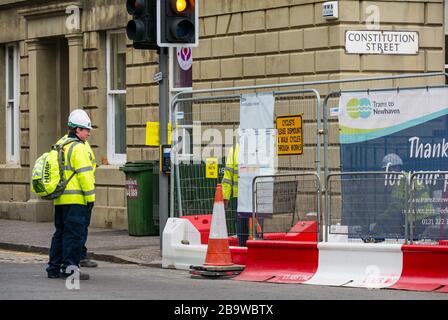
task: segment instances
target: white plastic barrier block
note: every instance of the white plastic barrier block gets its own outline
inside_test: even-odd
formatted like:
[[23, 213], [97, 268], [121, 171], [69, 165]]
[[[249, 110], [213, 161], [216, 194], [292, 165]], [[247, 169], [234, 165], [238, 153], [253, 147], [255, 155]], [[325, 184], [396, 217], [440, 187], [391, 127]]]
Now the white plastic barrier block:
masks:
[[162, 268], [172, 268], [185, 270], [189, 270], [191, 265], [203, 265], [207, 250], [207, 245], [201, 245], [200, 233], [191, 222], [185, 219], [173, 218], [169, 218], [163, 232], [162, 263]]
[[317, 272], [306, 284], [374, 288], [383, 288], [390, 287], [398, 281], [401, 275], [403, 267], [403, 255], [401, 249], [402, 245], [388, 244], [340, 243], [318, 243], [319, 255], [319, 263]]

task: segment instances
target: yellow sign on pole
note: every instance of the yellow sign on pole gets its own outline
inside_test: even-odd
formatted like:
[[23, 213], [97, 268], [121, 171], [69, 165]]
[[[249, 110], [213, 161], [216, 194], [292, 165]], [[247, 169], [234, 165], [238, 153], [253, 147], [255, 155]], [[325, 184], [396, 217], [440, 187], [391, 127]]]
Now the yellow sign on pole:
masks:
[[209, 179], [218, 179], [218, 159], [216, 158], [209, 158], [207, 159], [206, 160], [206, 178]]
[[[146, 145], [149, 146], [159, 147], [160, 142], [159, 135], [159, 122], [147, 122], [146, 135]], [[168, 126], [168, 144], [171, 144], [171, 134], [172, 130], [171, 123], [169, 123]]]
[[303, 123], [301, 115], [289, 115], [287, 116], [281, 116], [277, 117], [276, 122], [277, 133], [278, 137], [277, 150], [279, 156], [303, 155]]

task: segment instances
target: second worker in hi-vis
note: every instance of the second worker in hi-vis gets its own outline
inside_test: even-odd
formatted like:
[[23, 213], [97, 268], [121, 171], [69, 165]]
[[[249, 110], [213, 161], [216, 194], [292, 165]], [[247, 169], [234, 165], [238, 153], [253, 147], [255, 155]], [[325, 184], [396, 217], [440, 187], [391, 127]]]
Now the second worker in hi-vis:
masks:
[[65, 179], [69, 180], [63, 194], [54, 200], [55, 210], [54, 222], [56, 230], [52, 239], [49, 257], [49, 264], [46, 270], [49, 278], [66, 278], [75, 275], [81, 280], [87, 280], [91, 277], [87, 274], [79, 271], [80, 262], [84, 245], [87, 238], [87, 229], [90, 223], [91, 212], [95, 201], [95, 180], [94, 173], [95, 167], [93, 153], [87, 141], [90, 135], [92, 127], [90, 118], [84, 110], [78, 109], [70, 114], [68, 122], [69, 133], [58, 141], [57, 144], [63, 144], [68, 139], [73, 140], [64, 146], [64, 166], [63, 171]]

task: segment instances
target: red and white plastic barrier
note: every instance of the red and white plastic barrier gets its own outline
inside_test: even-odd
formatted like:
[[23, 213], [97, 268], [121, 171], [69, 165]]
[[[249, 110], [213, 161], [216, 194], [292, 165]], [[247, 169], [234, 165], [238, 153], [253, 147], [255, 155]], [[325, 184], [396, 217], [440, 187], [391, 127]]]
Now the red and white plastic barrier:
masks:
[[448, 293], [448, 246], [381, 244], [347, 243], [324, 243], [269, 241], [259, 241], [248, 241], [248, 257], [245, 270], [234, 280], [288, 283], [298, 283], [312, 285], [317, 285], [396, 289], [420, 291], [432, 291]]
[[206, 245], [201, 245], [200, 234], [191, 222], [185, 219], [170, 218], [168, 220], [163, 233], [162, 262], [162, 268], [172, 268], [185, 270], [189, 270], [191, 265], [199, 265], [204, 263], [207, 247]]
[[[298, 221], [290, 230], [288, 233], [282, 232], [284, 233], [263, 233], [263, 240], [275, 240], [317, 242], [317, 221]], [[185, 219], [191, 222], [192, 225], [197, 229], [200, 234], [201, 244], [208, 244], [210, 229], [211, 227], [212, 215], [208, 214], [202, 215], [181, 216], [181, 219]], [[233, 237], [229, 237], [230, 245], [234, 245], [237, 246], [238, 244], [237, 238]]]
[[248, 251], [247, 261], [245, 269], [235, 280], [268, 282], [291, 283], [302, 283], [310, 279], [316, 273], [318, 266], [318, 250], [317, 243], [307, 242], [265, 241], [257, 240], [257, 241], [247, 241]]
[[393, 285], [390, 289], [396, 289], [422, 291], [432, 291], [448, 293], [448, 246], [407, 245], [402, 245], [403, 257], [403, 268], [401, 276], [398, 282]]
[[[267, 240], [247, 241], [247, 248], [230, 247], [233, 263], [245, 265], [245, 270], [234, 280], [285, 283], [294, 283], [318, 285], [396, 289], [400, 290], [429, 291], [448, 293], [448, 245], [442, 243], [438, 245], [421, 245], [377, 244], [332, 242], [322, 243], [313, 242], [311, 238], [300, 236], [300, 231], [296, 234], [289, 232], [290, 236], [294, 241], [285, 241], [286, 234], [281, 236], [282, 240]], [[200, 228], [189, 219], [174, 219], [169, 219], [163, 234], [163, 257], [162, 264], [164, 268], [188, 269], [192, 265], [200, 265], [204, 263], [208, 245], [203, 245], [204, 233], [208, 232], [207, 227]], [[202, 220], [207, 216], [201, 216], [199, 221], [205, 225]], [[306, 241], [296, 241], [303, 238]]]
[[378, 288], [384, 288], [392, 285], [397, 282], [400, 277], [402, 268], [402, 259], [401, 245], [383, 244], [385, 245], [357, 243], [321, 243], [318, 245], [319, 255], [319, 263], [318, 270], [310, 280], [304, 284], [357, 287]]
[[[171, 268], [183, 270], [189, 270], [191, 265], [203, 265], [205, 261], [207, 250], [207, 245], [201, 244], [201, 234], [196, 227], [192, 224], [190, 220], [177, 218], [170, 218], [167, 222], [163, 234], [162, 261], [162, 268]], [[233, 263], [245, 265], [246, 263], [247, 248], [230, 247], [231, 256]]]
[[208, 244], [209, 234], [211, 225], [212, 217], [211, 213], [206, 215], [199, 215], [185, 216], [181, 217], [181, 219], [185, 219], [191, 222], [196, 229], [197, 229], [200, 234], [201, 244]]

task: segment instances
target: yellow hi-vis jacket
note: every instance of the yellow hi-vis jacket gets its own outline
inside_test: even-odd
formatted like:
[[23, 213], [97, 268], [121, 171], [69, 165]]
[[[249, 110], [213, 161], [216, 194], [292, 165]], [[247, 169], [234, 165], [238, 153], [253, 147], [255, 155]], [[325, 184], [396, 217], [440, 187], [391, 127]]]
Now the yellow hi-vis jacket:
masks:
[[[90, 145], [79, 140], [71, 143], [64, 147], [64, 176], [67, 181], [74, 172], [77, 172], [69, 182], [63, 194], [54, 200], [54, 205], [59, 205], [78, 204], [85, 205], [89, 202], [95, 202], [95, 180], [94, 171], [96, 167], [94, 155]], [[67, 139], [74, 139], [66, 135], [56, 143], [60, 144]]]
[[226, 165], [222, 182], [223, 198], [228, 201], [230, 198], [234, 198], [238, 197], [238, 162], [239, 148], [239, 144], [236, 144], [235, 148], [233, 147], [230, 149], [226, 160]]

